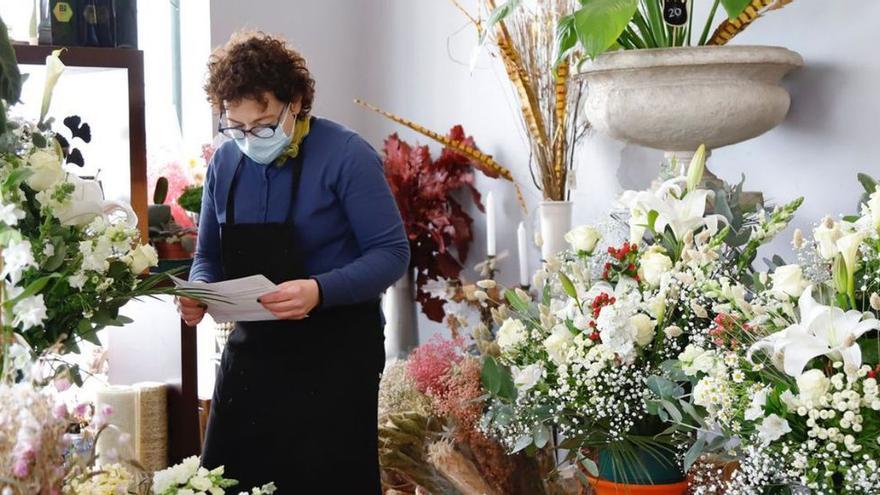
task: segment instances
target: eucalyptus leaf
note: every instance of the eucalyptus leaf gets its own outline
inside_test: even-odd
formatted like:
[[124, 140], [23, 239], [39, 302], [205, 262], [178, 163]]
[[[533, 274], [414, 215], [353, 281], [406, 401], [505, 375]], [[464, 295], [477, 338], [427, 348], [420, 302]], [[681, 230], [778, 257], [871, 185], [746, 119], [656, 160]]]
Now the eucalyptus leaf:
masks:
[[542, 424], [538, 424], [535, 428], [533, 432], [534, 445], [538, 448], [542, 448], [547, 445], [550, 439], [551, 433], [549, 429], [546, 425]]
[[704, 451], [706, 444], [705, 440], [701, 435], [688, 450], [684, 457], [684, 468], [687, 473], [699, 457]]
[[532, 445], [533, 439], [531, 435], [524, 435], [518, 438], [511, 453], [515, 453], [523, 450]]
[[591, 476], [595, 477], [599, 477], [599, 472], [598, 465], [591, 459], [587, 457], [583, 457], [580, 461], [581, 463]]
[[491, 356], [485, 356], [483, 363], [481, 374], [481, 381], [484, 388], [493, 395], [497, 395], [501, 388], [501, 380], [500, 369], [494, 358]]

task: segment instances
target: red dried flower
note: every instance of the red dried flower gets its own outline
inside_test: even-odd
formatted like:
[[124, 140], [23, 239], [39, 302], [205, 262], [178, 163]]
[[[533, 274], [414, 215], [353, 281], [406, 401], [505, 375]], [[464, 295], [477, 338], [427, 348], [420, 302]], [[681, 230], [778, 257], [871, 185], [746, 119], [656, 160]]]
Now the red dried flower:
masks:
[[407, 361], [407, 372], [414, 381], [418, 390], [428, 395], [440, 393], [446, 388], [443, 377], [453, 365], [460, 363], [464, 357], [463, 351], [464, 343], [462, 338], [447, 340], [437, 334], [431, 341], [421, 345], [413, 350]]

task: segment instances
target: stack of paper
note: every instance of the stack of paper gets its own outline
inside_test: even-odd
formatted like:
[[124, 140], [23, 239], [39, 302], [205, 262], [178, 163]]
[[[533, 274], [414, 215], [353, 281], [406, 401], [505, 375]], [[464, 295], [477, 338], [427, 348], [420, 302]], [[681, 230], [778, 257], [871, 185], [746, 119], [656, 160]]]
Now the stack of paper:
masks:
[[198, 282], [188, 282], [174, 276], [170, 276], [178, 288], [189, 289], [210, 294], [205, 301], [207, 305], [207, 312], [217, 322], [276, 320], [277, 318], [257, 301], [259, 297], [275, 291], [278, 287], [263, 275], [254, 275], [252, 276], [213, 283]]

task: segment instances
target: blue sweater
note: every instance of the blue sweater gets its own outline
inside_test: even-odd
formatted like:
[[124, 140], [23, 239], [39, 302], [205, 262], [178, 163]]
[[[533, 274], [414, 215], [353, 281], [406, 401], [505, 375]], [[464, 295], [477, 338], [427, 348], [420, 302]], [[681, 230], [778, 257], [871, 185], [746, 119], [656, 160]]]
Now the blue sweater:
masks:
[[[359, 303], [376, 298], [405, 273], [409, 263], [409, 246], [400, 215], [384, 175], [381, 161], [375, 150], [356, 133], [326, 119], [313, 118], [309, 135], [302, 144], [303, 168], [293, 222], [307, 275], [316, 279], [321, 287], [322, 308]], [[189, 279], [213, 282], [224, 279], [221, 260], [220, 224], [225, 223], [227, 198], [235, 168], [242, 155], [235, 143], [230, 141], [223, 144], [215, 153], [206, 175], [201, 211], [198, 240]], [[244, 156], [235, 192], [235, 223], [283, 222], [291, 205], [291, 159], [281, 167], [261, 165]]]

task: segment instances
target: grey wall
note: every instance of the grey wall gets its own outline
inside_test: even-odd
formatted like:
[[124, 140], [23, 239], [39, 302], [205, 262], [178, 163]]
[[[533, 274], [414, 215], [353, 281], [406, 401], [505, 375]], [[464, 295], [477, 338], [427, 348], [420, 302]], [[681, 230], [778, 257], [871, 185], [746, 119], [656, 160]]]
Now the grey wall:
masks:
[[[355, 128], [377, 147], [391, 131], [426, 142], [350, 102], [358, 96], [441, 132], [460, 122], [482, 148], [510, 168], [527, 193], [532, 224], [540, 194], [530, 185], [527, 150], [517, 114], [516, 103], [499, 62], [483, 54], [472, 74], [467, 67], [476, 35], [448, 0], [212, 0], [211, 5], [211, 44], [221, 44], [236, 28], [251, 27], [282, 34], [307, 56], [318, 83], [317, 113]], [[842, 0], [835, 2], [799, 1], [766, 17], [738, 38], [736, 43], [783, 45], [802, 53], [808, 66], [787, 79], [794, 105], [786, 124], [750, 142], [714, 151], [711, 166], [721, 177], [736, 181], [741, 173], [747, 174], [747, 189], [764, 191], [769, 200], [786, 201], [802, 194], [808, 198], [795, 224], [803, 229], [823, 215], [853, 211], [860, 190], [854, 175], [861, 170], [880, 175], [880, 163], [875, 156], [878, 132], [880, 61], [875, 48], [880, 44], [880, 3], [868, 0]], [[645, 187], [656, 174], [660, 152], [620, 144], [596, 135], [585, 139], [580, 150], [575, 199], [575, 222], [587, 222], [599, 219], [622, 189]], [[522, 217], [510, 185], [480, 177], [477, 186], [484, 191], [494, 189], [499, 200], [499, 250], [510, 248], [513, 256], [502, 266], [502, 282], [516, 282], [515, 228]], [[485, 252], [482, 217], [478, 217], [475, 246], [469, 262], [476, 263]], [[787, 255], [790, 233], [784, 233], [771, 249]], [[439, 327], [422, 324], [423, 336]], [[538, 251], [532, 252], [532, 266], [537, 263]], [[461, 3], [472, 8], [475, 0], [466, 0]]]

